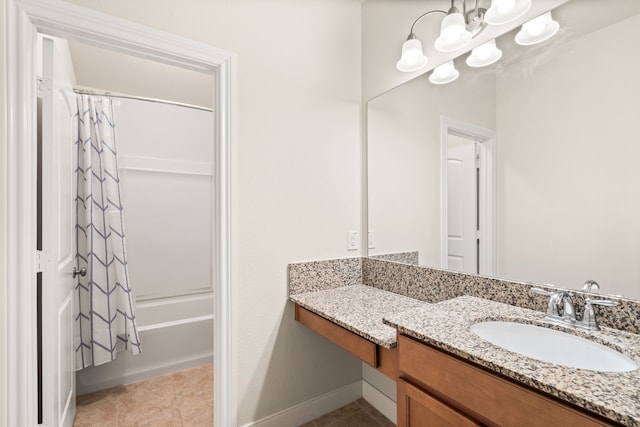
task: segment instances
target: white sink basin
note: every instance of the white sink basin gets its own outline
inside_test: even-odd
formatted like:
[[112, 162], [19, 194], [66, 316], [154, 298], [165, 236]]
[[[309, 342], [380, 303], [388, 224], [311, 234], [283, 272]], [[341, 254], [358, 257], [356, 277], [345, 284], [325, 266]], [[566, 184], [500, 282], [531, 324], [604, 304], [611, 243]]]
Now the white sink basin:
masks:
[[608, 347], [586, 339], [556, 330], [532, 325], [512, 322], [489, 321], [472, 325], [470, 329], [480, 337], [498, 346], [534, 359], [574, 368], [606, 372], [623, 372], [635, 370], [640, 366], [628, 357]]

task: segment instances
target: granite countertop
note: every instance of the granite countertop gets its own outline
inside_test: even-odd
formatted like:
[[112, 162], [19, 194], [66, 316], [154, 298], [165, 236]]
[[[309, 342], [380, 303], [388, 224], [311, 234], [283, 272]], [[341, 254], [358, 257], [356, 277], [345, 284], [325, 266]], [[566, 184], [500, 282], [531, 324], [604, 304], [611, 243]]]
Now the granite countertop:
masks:
[[[470, 330], [470, 326], [476, 323], [489, 320], [521, 322], [563, 330], [570, 329], [544, 321], [543, 313], [470, 296], [463, 296], [437, 303], [384, 315], [385, 323], [397, 328], [399, 332], [413, 337], [520, 382], [623, 424], [631, 426], [640, 426], [640, 370], [625, 372], [598, 372], [565, 367], [533, 359], [505, 350], [482, 339]], [[588, 332], [572, 329], [568, 332], [585, 337], [617, 349], [636, 361], [640, 362], [640, 336], [603, 327], [601, 331]]]
[[430, 304], [411, 298], [365, 285], [351, 285], [332, 289], [302, 293], [289, 296], [290, 300], [311, 311], [371, 341], [376, 344], [389, 349], [397, 346], [396, 329], [383, 323], [383, 318], [390, 317], [408, 310], [426, 306]]

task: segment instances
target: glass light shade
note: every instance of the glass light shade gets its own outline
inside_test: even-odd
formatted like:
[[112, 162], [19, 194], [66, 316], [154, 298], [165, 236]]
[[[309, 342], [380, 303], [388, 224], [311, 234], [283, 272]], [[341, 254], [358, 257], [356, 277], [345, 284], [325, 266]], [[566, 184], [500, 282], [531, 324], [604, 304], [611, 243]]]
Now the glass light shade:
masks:
[[513, 0], [495, 0], [495, 6], [498, 12], [502, 14], [505, 14], [510, 12], [514, 7], [517, 1]]
[[410, 38], [402, 45], [402, 54], [400, 59], [397, 63], [397, 70], [404, 72], [412, 72], [417, 71], [425, 67], [428, 62], [428, 58], [424, 55], [421, 41], [415, 38]]
[[469, 43], [472, 37], [471, 33], [467, 31], [464, 16], [460, 13], [456, 12], [447, 15], [443, 20], [441, 26], [441, 34], [435, 42], [435, 47], [438, 51], [445, 52], [451, 52], [460, 49]]
[[553, 20], [551, 13], [550, 11], [533, 19], [522, 25], [521, 30], [516, 34], [515, 41], [520, 45], [531, 45], [539, 43], [549, 39], [557, 33], [559, 29], [559, 23]]
[[490, 8], [485, 12], [485, 22], [490, 25], [502, 25], [513, 21], [523, 16], [531, 7], [531, 0], [492, 0]]
[[434, 84], [446, 84], [455, 81], [459, 76], [459, 71], [455, 67], [453, 60], [450, 60], [436, 67], [429, 77], [429, 81]]
[[481, 67], [490, 65], [498, 61], [502, 56], [502, 51], [496, 47], [495, 38], [473, 49], [471, 55], [468, 56], [465, 63], [471, 67]]

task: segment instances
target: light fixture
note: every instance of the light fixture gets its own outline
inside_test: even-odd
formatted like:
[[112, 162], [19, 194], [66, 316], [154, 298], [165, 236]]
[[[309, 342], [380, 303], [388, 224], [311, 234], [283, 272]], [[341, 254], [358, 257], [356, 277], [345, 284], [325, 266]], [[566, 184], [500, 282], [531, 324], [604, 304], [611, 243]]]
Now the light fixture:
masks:
[[441, 31], [440, 35], [436, 40], [434, 44], [437, 50], [443, 52], [451, 52], [462, 48], [468, 44], [472, 38], [471, 32], [467, 30], [464, 16], [453, 5], [453, 0], [452, 2], [452, 6], [443, 20], [441, 24]]
[[[531, 0], [451, 0], [451, 6], [448, 11], [440, 10], [431, 10], [421, 15], [412, 23], [408, 38], [402, 46], [402, 52], [400, 60], [396, 64], [398, 70], [405, 72], [414, 72], [423, 69], [428, 64], [428, 59], [423, 51], [422, 44], [414, 32], [414, 28], [420, 20], [432, 14], [440, 14], [445, 15], [440, 25], [440, 35], [433, 43], [434, 48], [441, 52], [453, 52], [464, 48], [469, 45], [473, 38], [487, 26], [488, 20], [485, 19], [488, 12], [486, 8], [490, 6], [496, 10], [496, 16], [504, 19], [504, 15], [509, 16], [517, 10], [519, 14], [525, 12], [531, 4]], [[461, 8], [462, 12], [456, 6], [456, 1]], [[474, 3], [474, 7], [469, 7], [468, 4]]]
[[421, 42], [417, 39], [413, 33], [411, 33], [407, 41], [403, 45], [401, 58], [396, 64], [398, 71], [409, 72], [418, 71], [426, 66], [428, 62], [428, 58], [424, 55]]
[[397, 69], [404, 72], [415, 72], [427, 66], [428, 59], [423, 52], [421, 43], [414, 33], [414, 27], [423, 18], [432, 14], [442, 14], [446, 16], [441, 23], [440, 35], [434, 43], [436, 49], [443, 52], [450, 52], [459, 50], [468, 45], [472, 38], [485, 27], [484, 18], [485, 9], [477, 6], [479, 0], [476, 0], [476, 9], [467, 11], [467, 0], [460, 0], [462, 5], [462, 14], [454, 5], [455, 0], [451, 0], [451, 6], [448, 11], [440, 10], [432, 10], [421, 15], [413, 22], [408, 36], [402, 47], [402, 54], [400, 59], [397, 63]]
[[435, 68], [432, 73], [429, 77], [429, 81], [434, 84], [445, 84], [450, 83], [456, 80], [459, 76], [459, 71], [455, 68], [453, 60], [449, 60]]
[[485, 12], [485, 22], [490, 25], [502, 25], [513, 21], [523, 16], [527, 12], [528, 12], [531, 6], [531, 0], [492, 0], [490, 8]]
[[502, 51], [497, 48], [495, 39], [493, 39], [477, 47], [473, 48], [472, 53], [466, 58], [466, 64], [471, 67], [482, 67], [490, 65], [498, 61], [502, 56]]
[[[404, 72], [414, 72], [424, 69], [428, 63], [428, 59], [423, 50], [423, 45], [414, 32], [414, 28], [419, 21], [432, 14], [441, 14], [445, 16], [440, 23], [440, 34], [433, 42], [433, 47], [437, 50], [445, 53], [461, 51], [469, 46], [474, 38], [489, 25], [501, 25], [508, 24], [523, 17], [531, 8], [532, 0], [452, 0], [449, 10], [432, 10], [422, 14], [412, 24], [407, 39], [402, 46], [401, 58], [396, 65], [398, 70]], [[559, 24], [551, 19], [551, 13], [547, 12], [523, 25], [516, 37], [516, 43], [523, 45], [535, 44], [550, 38], [558, 31]], [[470, 67], [481, 67], [491, 65], [502, 58], [502, 51], [497, 47], [494, 39], [473, 48], [465, 63]], [[448, 83], [458, 78], [459, 74], [451, 60], [435, 68], [429, 79], [432, 83], [439, 84]], [[441, 55], [440, 61], [446, 59], [446, 55]]]
[[531, 45], [543, 42], [543, 41], [547, 40], [557, 33], [559, 29], [559, 23], [553, 20], [550, 10], [549, 11], [523, 24], [520, 31], [516, 35], [515, 40], [518, 45]]

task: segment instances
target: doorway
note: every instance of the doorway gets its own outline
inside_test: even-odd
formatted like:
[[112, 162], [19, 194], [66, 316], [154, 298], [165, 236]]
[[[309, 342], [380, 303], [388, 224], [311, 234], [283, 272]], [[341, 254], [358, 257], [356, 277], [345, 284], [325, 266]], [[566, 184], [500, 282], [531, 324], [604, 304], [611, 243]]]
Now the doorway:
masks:
[[489, 276], [495, 275], [496, 268], [495, 261], [495, 131], [448, 117], [442, 117], [441, 123], [441, 264], [444, 269]]
[[231, 166], [234, 135], [234, 54], [63, 2], [53, 5], [46, 1], [8, 0], [6, 4], [7, 76], [7, 106], [6, 153], [5, 163], [7, 183], [4, 204], [6, 212], [6, 238], [7, 321], [12, 327], [7, 333], [7, 363], [9, 375], [7, 379], [6, 418], [9, 425], [33, 426], [37, 424], [37, 365], [36, 306], [32, 303], [37, 297], [36, 222], [36, 129], [35, 56], [38, 33], [86, 42], [98, 46], [210, 74], [214, 77], [214, 138], [213, 233], [215, 313], [214, 346], [216, 361], [214, 368], [215, 425], [236, 425], [234, 343], [233, 339], [235, 298], [231, 281], [231, 237], [230, 220], [231, 198]]

